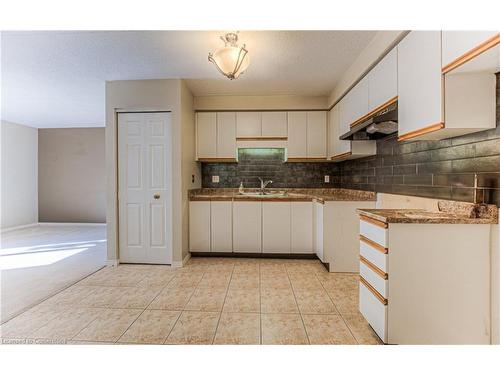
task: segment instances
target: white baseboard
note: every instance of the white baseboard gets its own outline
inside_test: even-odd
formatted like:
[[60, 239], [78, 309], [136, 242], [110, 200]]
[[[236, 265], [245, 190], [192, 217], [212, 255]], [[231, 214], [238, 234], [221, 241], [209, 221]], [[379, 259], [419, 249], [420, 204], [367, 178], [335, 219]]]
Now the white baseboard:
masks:
[[106, 223], [97, 223], [81, 222], [83, 223], [77, 222], [41, 222], [37, 225], [44, 226], [106, 226]]
[[107, 260], [106, 262], [106, 266], [111, 267], [117, 267], [119, 263], [119, 260], [117, 259], [110, 259], [112, 260]]
[[188, 251], [188, 254], [184, 257], [182, 261], [173, 261], [172, 263], [172, 267], [174, 267], [178, 268], [182, 267], [187, 264], [187, 263], [191, 257], [191, 255]]
[[32, 224], [28, 224], [11, 227], [1, 229], [0, 233], [4, 233], [13, 231], [18, 230], [25, 229], [38, 226], [40, 224], [38, 223], [30, 223]]

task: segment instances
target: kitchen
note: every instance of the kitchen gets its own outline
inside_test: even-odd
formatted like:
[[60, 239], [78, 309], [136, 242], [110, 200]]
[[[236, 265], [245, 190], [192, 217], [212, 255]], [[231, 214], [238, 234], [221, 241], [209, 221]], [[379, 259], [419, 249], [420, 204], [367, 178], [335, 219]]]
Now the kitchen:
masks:
[[[257, 111], [216, 111], [205, 109], [196, 111], [197, 158], [202, 164], [203, 189], [190, 190], [190, 256], [226, 255], [299, 257], [314, 254], [330, 272], [360, 273], [360, 311], [384, 343], [428, 344], [433, 343], [490, 343], [489, 311], [490, 239], [494, 237], [498, 221], [497, 202], [490, 191], [492, 174], [482, 172], [481, 158], [476, 165], [446, 166], [464, 157], [463, 152], [479, 158], [483, 139], [496, 138], [499, 53], [498, 34], [491, 32], [434, 32], [412, 31], [391, 49], [329, 110]], [[477, 252], [474, 267], [466, 256], [472, 245]], [[426, 254], [424, 262], [410, 256], [411, 251]], [[424, 273], [429, 286], [425, 289], [417, 283]], [[471, 331], [456, 334], [456, 326], [470, 327]], [[434, 243], [437, 233], [447, 239], [444, 243]], [[440, 285], [443, 278], [453, 279], [453, 285]], [[406, 241], [414, 236], [416, 241], [413, 251]], [[474, 311], [465, 311], [474, 299]], [[399, 231], [403, 231], [400, 244], [396, 244]], [[481, 243], [467, 244], [470, 237]], [[261, 177], [269, 178], [267, 189]], [[409, 290], [413, 290], [409, 301], [405, 297]], [[392, 305], [389, 293], [397, 299]], [[421, 322], [417, 317], [431, 315]], [[457, 320], [448, 319], [453, 311]], [[421, 152], [409, 153], [410, 147]], [[435, 300], [436, 294], [447, 299]], [[439, 248], [445, 254], [435, 255]], [[453, 245], [448, 238], [457, 238]], [[305, 176], [294, 181], [296, 175]]]
[[[104, 202], [106, 237], [102, 265], [40, 299], [2, 324], [2, 342], [95, 344], [248, 345], [387, 345], [487, 345], [500, 343], [500, 232], [498, 222], [500, 199], [500, 34], [496, 31], [365, 31], [262, 31], [256, 32], [154, 31], [53, 34], [68, 46], [83, 37], [90, 49], [103, 40], [124, 43], [128, 54], [131, 46], [173, 42], [191, 47], [177, 50], [181, 62], [203, 51], [202, 75], [183, 73], [117, 74], [104, 79], [103, 100], [96, 100], [103, 118], [101, 139], [105, 156]], [[298, 51], [307, 52], [328, 42], [342, 53], [335, 59], [317, 52], [317, 72], [305, 72], [309, 59], [286, 65], [280, 80], [272, 80], [275, 58], [291, 59]], [[7, 35], [19, 45], [27, 40], [33, 50], [41, 35]], [[69, 157], [50, 154], [40, 146], [41, 160], [69, 162]], [[125, 60], [108, 47], [102, 61]], [[266, 67], [264, 47], [276, 53]], [[76, 159], [82, 171], [94, 168]], [[326, 69], [332, 80], [323, 78]]]

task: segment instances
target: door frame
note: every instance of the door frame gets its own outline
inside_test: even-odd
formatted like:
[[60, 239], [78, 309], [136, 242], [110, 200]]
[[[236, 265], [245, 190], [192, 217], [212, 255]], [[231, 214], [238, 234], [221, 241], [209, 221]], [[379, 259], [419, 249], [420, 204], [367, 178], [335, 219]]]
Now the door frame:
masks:
[[[115, 174], [116, 188], [114, 196], [116, 211], [115, 209], [116, 249], [117, 259], [108, 263], [107, 265], [116, 266], [121, 263], [120, 260], [120, 216], [119, 193], [120, 189], [119, 168], [120, 168], [119, 161], [119, 127], [118, 118], [119, 114], [132, 113], [168, 113], [173, 114], [172, 110], [164, 108], [115, 108], [114, 113], [115, 122], [116, 126], [114, 135], [115, 139], [115, 155], [114, 153], [115, 160], [116, 176]], [[171, 248], [172, 254], [172, 263], [174, 263], [173, 256], [173, 242]], [[173, 217], [171, 217], [171, 224], [173, 221]]]

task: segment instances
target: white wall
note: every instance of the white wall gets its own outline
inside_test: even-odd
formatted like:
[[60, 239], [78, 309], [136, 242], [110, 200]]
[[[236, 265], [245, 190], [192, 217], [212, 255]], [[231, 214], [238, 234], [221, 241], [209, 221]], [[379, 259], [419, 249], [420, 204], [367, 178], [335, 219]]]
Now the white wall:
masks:
[[[173, 262], [177, 263], [183, 260], [183, 249], [188, 249], [187, 238], [187, 220], [186, 212], [183, 208], [187, 203], [187, 189], [199, 187], [200, 173], [199, 168], [194, 167], [194, 117], [192, 113], [192, 97], [180, 79], [151, 80], [111, 81], [106, 82], [106, 158], [107, 232], [108, 260], [112, 261], [119, 259], [118, 243], [117, 206], [117, 132], [116, 109], [141, 110], [157, 110], [172, 111], [172, 208], [173, 214], [172, 223]], [[195, 174], [195, 183], [191, 183], [191, 174]]]
[[194, 109], [197, 110], [291, 110], [314, 109], [327, 109], [328, 96], [306, 96], [294, 95], [254, 96], [234, 96], [214, 95], [212, 96], [202, 96], [194, 98]]
[[106, 173], [104, 161], [105, 157], [105, 128], [62, 128], [38, 129], [38, 160], [39, 176], [38, 180], [39, 212], [39, 222], [85, 222], [104, 223], [106, 219], [106, 193], [105, 189]]
[[1, 121], [1, 228], [4, 229], [19, 226], [32, 224], [38, 222], [38, 129], [12, 123]]

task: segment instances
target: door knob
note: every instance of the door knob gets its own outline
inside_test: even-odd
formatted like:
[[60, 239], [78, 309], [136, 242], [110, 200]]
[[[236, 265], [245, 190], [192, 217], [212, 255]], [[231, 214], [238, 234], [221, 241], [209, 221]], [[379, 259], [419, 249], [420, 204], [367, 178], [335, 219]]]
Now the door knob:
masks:
[[160, 194], [159, 193], [155, 193], [153, 196], [155, 200], [159, 199], [160, 198]]

